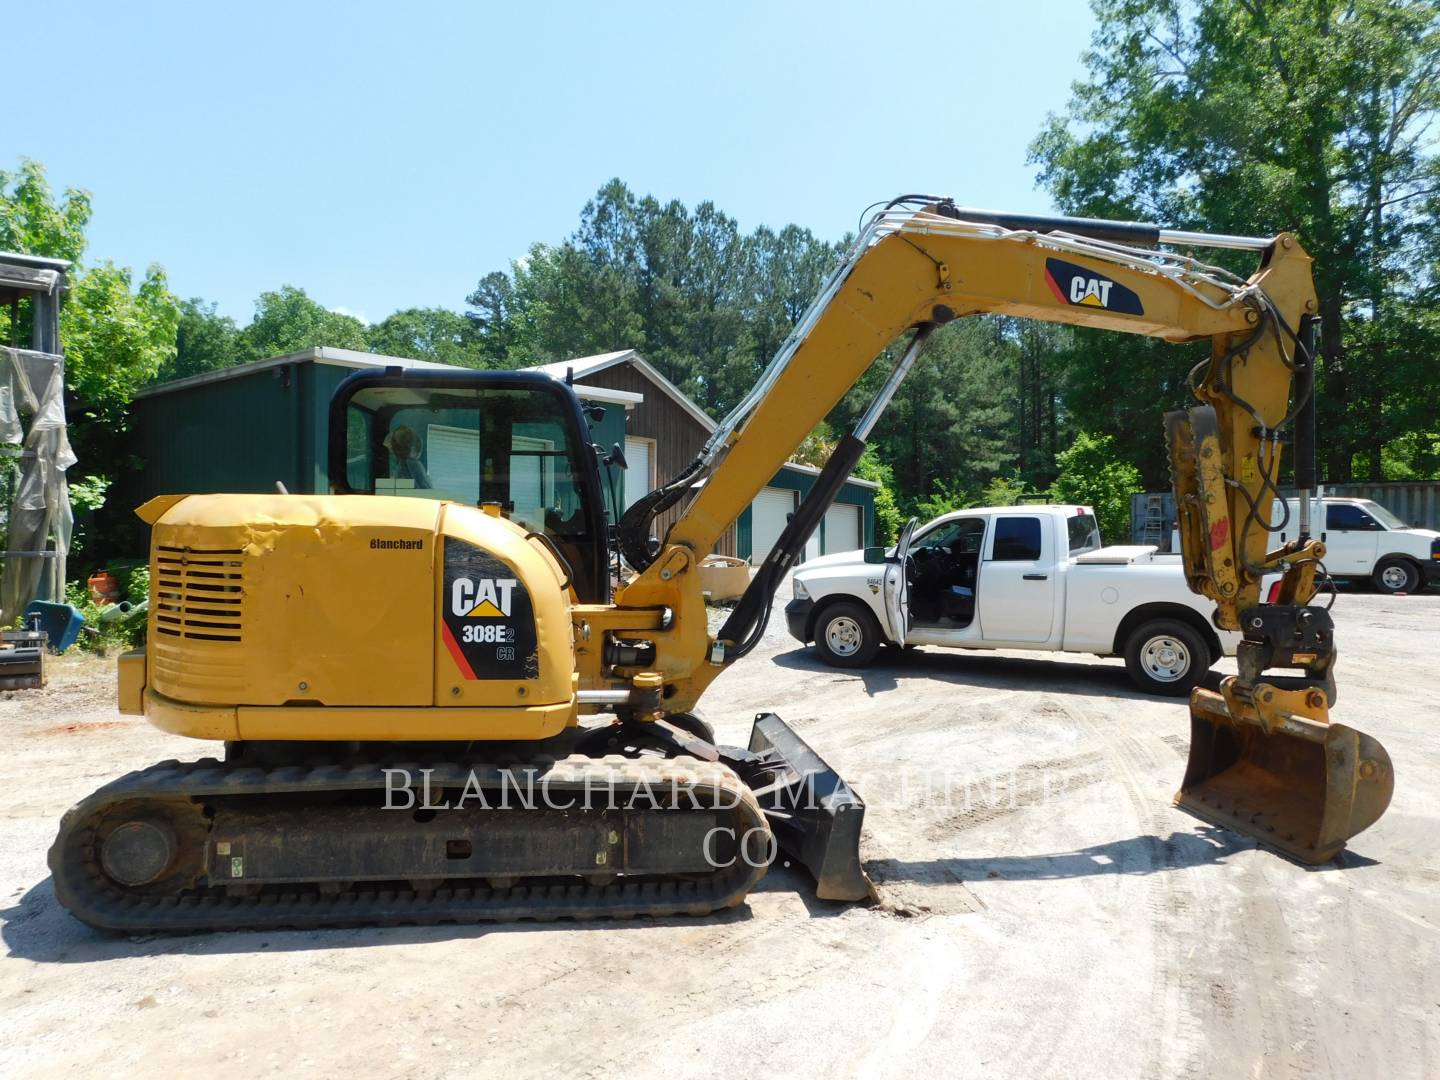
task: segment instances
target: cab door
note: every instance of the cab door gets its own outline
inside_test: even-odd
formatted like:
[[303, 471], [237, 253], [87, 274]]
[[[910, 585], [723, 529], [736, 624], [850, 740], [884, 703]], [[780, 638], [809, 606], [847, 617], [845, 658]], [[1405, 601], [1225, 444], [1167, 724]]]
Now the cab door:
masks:
[[1348, 503], [1326, 503], [1324, 527], [1320, 537], [1326, 545], [1325, 564], [1330, 573], [1340, 575], [1369, 575], [1373, 570], [1378, 548], [1378, 533], [1385, 530], [1378, 521], [1359, 506]]
[[911, 541], [918, 519], [912, 518], [901, 530], [894, 553], [886, 562], [883, 586], [884, 602], [892, 640], [899, 644], [904, 644], [909, 627], [907, 563]]
[[994, 516], [977, 586], [977, 599], [984, 641], [1040, 643], [1050, 640], [1054, 620], [1057, 579], [1054, 540], [1049, 520], [1038, 515], [1003, 513]]

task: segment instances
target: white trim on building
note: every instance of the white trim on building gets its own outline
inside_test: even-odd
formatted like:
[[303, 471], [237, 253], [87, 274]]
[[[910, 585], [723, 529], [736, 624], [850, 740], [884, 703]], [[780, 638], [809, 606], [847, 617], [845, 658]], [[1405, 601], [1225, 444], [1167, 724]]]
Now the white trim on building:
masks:
[[[135, 394], [136, 398], [149, 397], [246, 376], [259, 371], [291, 364], [308, 362], [355, 369], [397, 367], [403, 370], [433, 370], [464, 371], [468, 369], [442, 363], [329, 347], [313, 347], [280, 356], [262, 359], [144, 387]], [[628, 410], [644, 399], [642, 394], [599, 387], [576, 385], [574, 389], [578, 396], [590, 400], [624, 405]]]

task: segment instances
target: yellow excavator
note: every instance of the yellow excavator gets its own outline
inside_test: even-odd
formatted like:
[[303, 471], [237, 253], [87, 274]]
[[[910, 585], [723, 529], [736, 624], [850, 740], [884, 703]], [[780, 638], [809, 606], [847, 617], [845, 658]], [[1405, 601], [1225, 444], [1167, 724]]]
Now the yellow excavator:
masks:
[[[898, 197], [874, 215], [755, 387], [718, 426], [692, 465], [608, 522], [592, 412], [566, 383], [537, 373], [374, 369], [339, 386], [329, 408], [329, 494], [160, 496], [138, 511], [152, 527], [148, 648], [119, 662], [119, 708], [176, 735], [224, 742], [224, 757], [162, 763], [110, 782], [67, 812], [49, 856], [57, 899], [87, 924], [127, 932], [263, 927], [702, 914], [742, 902], [779, 849], [811, 871], [820, 898], [859, 901], [870, 893], [859, 852], [864, 801], [776, 715], [759, 714], [746, 748], [720, 746], [693, 710], [708, 684], [758, 644], [778, 585], [858, 460], [875, 423], [938, 326], [985, 312], [1211, 345], [1190, 379], [1198, 404], [1165, 418], [1187, 582], [1215, 602], [1217, 626], [1242, 632], [1237, 674], [1191, 695], [1192, 752], [1177, 800], [1185, 808], [1304, 863], [1324, 863], [1385, 811], [1394, 784], [1391, 762], [1377, 740], [1327, 718], [1335, 697], [1333, 621], [1314, 600], [1327, 581], [1303, 493], [1314, 488], [1314, 292], [1309, 258], [1293, 235], [1259, 238], [1178, 232], [1143, 223], [994, 213], [919, 195]], [[874, 401], [838, 447], [723, 626], [710, 633], [698, 567], [731, 522], [877, 358], [911, 335]], [[1293, 443], [1300, 518], [1295, 539], [1270, 549], [1271, 513], [1285, 444]], [[1211, 247], [1254, 251], [1259, 265], [1247, 279], [1183, 253]], [[664, 538], [649, 535], [655, 516], [683, 503]], [[619, 552], [636, 573], [617, 588], [611, 560]], [[1263, 598], [1263, 575], [1284, 574]]]

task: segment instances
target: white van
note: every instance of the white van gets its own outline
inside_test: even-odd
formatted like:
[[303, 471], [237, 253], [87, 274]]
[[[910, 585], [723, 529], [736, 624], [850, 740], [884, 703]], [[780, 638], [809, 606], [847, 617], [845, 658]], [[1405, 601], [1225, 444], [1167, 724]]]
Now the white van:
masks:
[[[1412, 593], [1427, 585], [1440, 584], [1440, 531], [1412, 527], [1372, 500], [1324, 495], [1312, 500], [1310, 534], [1326, 545], [1325, 567], [1334, 578], [1370, 578], [1377, 590], [1387, 593]], [[1280, 543], [1297, 537], [1299, 524], [1299, 499], [1287, 499], [1289, 517], [1285, 518], [1285, 508], [1277, 499], [1271, 523], [1280, 529], [1275, 535]]]

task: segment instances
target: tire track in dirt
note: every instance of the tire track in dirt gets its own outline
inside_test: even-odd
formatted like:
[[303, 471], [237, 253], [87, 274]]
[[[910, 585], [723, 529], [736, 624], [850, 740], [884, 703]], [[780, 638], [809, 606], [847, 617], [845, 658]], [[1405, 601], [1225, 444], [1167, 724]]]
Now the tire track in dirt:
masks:
[[1078, 726], [1093, 733], [1102, 743], [1130, 802], [1137, 827], [1156, 839], [1148, 852], [1147, 901], [1151, 958], [1151, 1004], [1148, 1014], [1156, 1019], [1141, 1069], [1148, 1075], [1166, 1079], [1182, 1074], [1203, 1077], [1203, 1023], [1194, 1005], [1197, 988], [1184, 955], [1186, 933], [1177, 933], [1176, 927], [1193, 925], [1191, 898], [1180, 891], [1174, 877], [1180, 861], [1173, 840], [1160, 839], [1168, 824], [1162, 817], [1154, 796], [1142, 780], [1143, 775], [1161, 770], [1161, 761], [1154, 752], [1158, 738], [1148, 748], [1110, 723], [1102, 722], [1073, 701], [1063, 701], [1062, 706]]
[[[1003, 771], [965, 784], [965, 807], [930, 824], [924, 832], [925, 839], [932, 842], [946, 839], [954, 833], [978, 827], [1018, 812], [1044, 804], [1056, 796], [1100, 783], [1106, 778], [1099, 766], [1105, 756], [1100, 750], [1063, 758], [1026, 763], [1016, 769]], [[969, 801], [972, 789], [980, 793], [981, 801], [977, 806]], [[984, 801], [986, 792], [994, 796], [996, 792], [1008, 793], [1000, 798]]]

